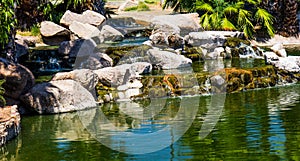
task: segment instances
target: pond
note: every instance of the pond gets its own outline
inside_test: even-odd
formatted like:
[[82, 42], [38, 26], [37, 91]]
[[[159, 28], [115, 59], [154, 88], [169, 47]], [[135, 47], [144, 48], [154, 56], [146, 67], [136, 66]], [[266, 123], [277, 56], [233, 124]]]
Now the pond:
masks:
[[[300, 84], [255, 90], [218, 96], [202, 96], [149, 100], [137, 102], [122, 102], [104, 105], [89, 110], [57, 115], [35, 116], [27, 116], [22, 118], [22, 129], [20, 135], [14, 140], [0, 149], [1, 160], [106, 160], [300, 160], [300, 154], [300, 113]], [[221, 109], [217, 109], [218, 113], [212, 112], [216, 105], [211, 101], [219, 101]], [[202, 128], [208, 119], [213, 119], [209, 128]], [[150, 134], [159, 133], [158, 137]], [[145, 154], [142, 152], [151, 152]]]

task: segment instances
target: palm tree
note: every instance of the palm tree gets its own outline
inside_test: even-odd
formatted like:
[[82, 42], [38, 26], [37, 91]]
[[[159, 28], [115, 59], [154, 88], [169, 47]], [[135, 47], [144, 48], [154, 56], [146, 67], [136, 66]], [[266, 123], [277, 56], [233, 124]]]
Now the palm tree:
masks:
[[283, 36], [294, 36], [298, 35], [299, 29], [299, 23], [297, 19], [298, 0], [272, 0], [274, 1], [266, 0], [262, 0], [262, 4], [266, 10], [267, 9], [275, 18], [274, 26], [278, 34], [282, 35]]
[[273, 16], [266, 11], [265, 9], [258, 7], [259, 1], [253, 0], [247, 0], [246, 2], [242, 1], [235, 1], [237, 2], [222, 0], [214, 0], [206, 2], [202, 0], [199, 0], [195, 3], [194, 10], [200, 12], [200, 22], [202, 26], [206, 29], [215, 30], [239, 30], [244, 32], [247, 37], [251, 37], [255, 31], [255, 26], [261, 26], [267, 31], [270, 36], [274, 36], [274, 30], [272, 25], [273, 21]]

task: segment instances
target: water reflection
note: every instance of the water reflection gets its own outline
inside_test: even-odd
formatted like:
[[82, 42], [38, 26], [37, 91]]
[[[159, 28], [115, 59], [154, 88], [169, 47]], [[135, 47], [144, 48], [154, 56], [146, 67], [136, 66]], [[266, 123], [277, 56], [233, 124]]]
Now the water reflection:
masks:
[[[225, 104], [225, 108], [214, 130], [206, 138], [200, 138], [199, 133], [211, 102], [211, 97], [192, 97], [187, 100], [187, 106], [182, 108], [186, 111], [177, 117], [182, 99], [179, 98], [164, 100], [164, 107], [148, 108], [150, 102], [136, 102], [121, 104], [112, 104], [101, 107], [104, 116], [100, 118], [100, 107], [79, 113], [72, 113], [57, 115], [23, 117], [22, 122], [22, 131], [19, 137], [0, 149], [0, 160], [123, 160], [300, 160], [300, 149], [300, 107], [300, 85], [290, 86], [249, 91], [241, 93], [227, 94]], [[163, 143], [161, 139], [172, 144], [156, 152], [140, 155], [130, 155], [113, 150], [93, 139], [97, 134], [106, 144], [124, 151], [139, 147], [141, 151], [147, 151], [149, 142]], [[191, 126], [179, 140], [175, 141], [181, 131], [175, 131], [176, 125], [188, 126], [195, 111], [191, 110], [193, 106], [197, 108], [196, 116]], [[162, 130], [163, 134], [142, 140], [127, 135], [144, 135]], [[85, 128], [85, 124], [90, 128], [94, 128], [95, 134]], [[125, 142], [119, 142], [121, 137], [125, 138]], [[176, 124], [170, 125], [171, 119]], [[197, 103], [192, 101], [198, 98]], [[116, 127], [115, 131], [111, 127]]]

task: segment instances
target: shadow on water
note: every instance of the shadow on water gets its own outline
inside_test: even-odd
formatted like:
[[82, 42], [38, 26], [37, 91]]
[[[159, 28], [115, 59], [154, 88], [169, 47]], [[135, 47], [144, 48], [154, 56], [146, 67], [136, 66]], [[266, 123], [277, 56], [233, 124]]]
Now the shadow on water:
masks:
[[[199, 134], [211, 97], [193, 97], [193, 99], [199, 99], [199, 104], [193, 104], [199, 109], [196, 117], [188, 131], [177, 141], [164, 149], [151, 153], [140, 155], [131, 155], [112, 150], [94, 139], [94, 134], [84, 128], [82, 122], [92, 122], [99, 121], [99, 111], [101, 110], [112, 124], [118, 128], [118, 131], [112, 131], [110, 124], [101, 124], [101, 126], [95, 127], [102, 131], [101, 137], [106, 140], [108, 144], [117, 144], [114, 136], [121, 132], [146, 133], [150, 131], [155, 131], [163, 128], [169, 124], [169, 120], [175, 117], [179, 109], [181, 98], [167, 99], [166, 105], [153, 111], [155, 116], [140, 118], [145, 113], [149, 114], [144, 107], [150, 102], [123, 103], [107, 104], [101, 107], [80, 112], [80, 118], [76, 112], [57, 115], [36, 116], [26, 117], [22, 118], [22, 129], [21, 134], [7, 145], [1, 148], [0, 153], [2, 160], [113, 160], [218, 160], [299, 160], [300, 152], [300, 129], [297, 123], [300, 122], [300, 84], [289, 86], [248, 91], [239, 93], [228, 94], [225, 103], [225, 109], [214, 130], [205, 139], [200, 139]], [[135, 146], [129, 143], [119, 144], [122, 148], [128, 148], [128, 146]], [[169, 133], [169, 140], [177, 134]], [[130, 110], [139, 111], [142, 113], [134, 113]], [[151, 140], [154, 142], [160, 141], [158, 140]]]

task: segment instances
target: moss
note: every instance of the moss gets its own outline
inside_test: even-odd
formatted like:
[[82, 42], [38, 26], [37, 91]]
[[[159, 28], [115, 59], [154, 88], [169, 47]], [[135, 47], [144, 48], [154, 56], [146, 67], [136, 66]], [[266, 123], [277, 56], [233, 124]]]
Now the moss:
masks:
[[145, 3], [140, 1], [137, 6], [136, 6], [125, 8], [125, 11], [150, 11], [150, 9]]
[[249, 45], [251, 44], [249, 40], [244, 40], [239, 38], [233, 37], [229, 37], [231, 38], [227, 38], [224, 44], [224, 46], [228, 46], [229, 47], [234, 48], [240, 45], [240, 43], [247, 44], [245, 45]]

